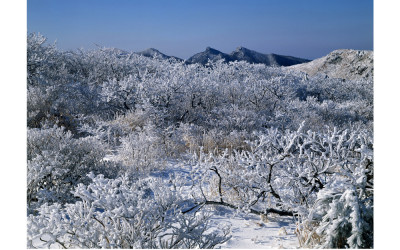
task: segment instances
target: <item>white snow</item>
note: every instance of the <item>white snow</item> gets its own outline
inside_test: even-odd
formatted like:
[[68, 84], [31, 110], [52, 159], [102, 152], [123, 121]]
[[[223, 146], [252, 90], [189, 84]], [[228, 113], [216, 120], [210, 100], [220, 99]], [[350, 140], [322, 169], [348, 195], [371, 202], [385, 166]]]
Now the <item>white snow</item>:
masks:
[[[215, 207], [214, 214], [211, 218], [211, 224], [215, 229], [218, 225], [222, 225], [226, 224], [231, 226], [231, 239], [216, 247], [222, 249], [241, 248], [239, 249], [248, 248], [255, 249], [288, 248], [299, 248], [299, 245], [297, 237], [295, 233], [296, 225], [292, 217], [288, 217], [276, 216], [272, 214], [268, 215], [268, 222], [263, 222], [259, 216], [252, 214], [238, 213], [237, 215], [233, 210], [220, 207]], [[283, 231], [287, 233], [286, 235]]]
[[[223, 225], [229, 225], [231, 229], [231, 239], [215, 248], [223, 249], [238, 248], [255, 249], [288, 248], [299, 248], [298, 238], [294, 232], [296, 228], [295, 220], [291, 217], [283, 216], [272, 214], [267, 215], [267, 220], [262, 220], [260, 216], [253, 214], [246, 214], [243, 212], [238, 212], [232, 209], [221, 206], [210, 206], [201, 208], [204, 210], [208, 210], [212, 215], [210, 219], [211, 231], [216, 230]], [[191, 170], [191, 166], [184, 164], [180, 164], [173, 161], [168, 162], [164, 173], [181, 172], [189, 173]], [[285, 236], [281, 231], [285, 230], [287, 234]]]
[[369, 78], [373, 78], [373, 51], [363, 50], [356, 50], [343, 49], [339, 50], [336, 50], [330, 53], [326, 56], [319, 58], [307, 63], [293, 65], [286, 68], [289, 69], [301, 71], [306, 73], [312, 76], [319, 74], [326, 75], [331, 78], [339, 78], [351, 80], [358, 79]]

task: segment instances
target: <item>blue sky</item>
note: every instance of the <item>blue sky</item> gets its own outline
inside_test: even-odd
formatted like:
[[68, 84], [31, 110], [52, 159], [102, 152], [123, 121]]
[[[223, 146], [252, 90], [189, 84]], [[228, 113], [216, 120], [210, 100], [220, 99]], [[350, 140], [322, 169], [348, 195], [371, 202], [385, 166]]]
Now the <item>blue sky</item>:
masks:
[[39, 32], [47, 37], [49, 41], [57, 41], [57, 47], [63, 50], [80, 48], [91, 49], [96, 44], [133, 51], [139, 51], [152, 47], [168, 55], [173, 55], [185, 59], [209, 46], [226, 53], [233, 51], [236, 47], [241, 46], [264, 53], [275, 53], [312, 59], [323, 56], [335, 49], [373, 49], [373, 0], [216, 0], [212, 1], [186, 0], [58, 0], [27, 0], [27, 22], [28, 32]]

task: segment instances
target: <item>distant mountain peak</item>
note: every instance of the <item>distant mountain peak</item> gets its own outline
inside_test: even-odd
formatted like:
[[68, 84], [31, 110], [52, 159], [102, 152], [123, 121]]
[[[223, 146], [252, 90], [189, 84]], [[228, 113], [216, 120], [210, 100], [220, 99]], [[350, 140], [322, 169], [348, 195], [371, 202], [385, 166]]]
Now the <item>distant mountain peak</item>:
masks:
[[136, 52], [139, 54], [146, 56], [148, 55], [149, 56], [159, 55], [162, 56], [162, 55], [167, 56], [165, 55], [158, 50], [154, 48], [148, 48], [140, 52]]
[[160, 51], [154, 48], [148, 48], [143, 51], [149, 51], [162, 53]]
[[207, 46], [205, 52], [214, 54], [218, 54], [222, 53], [222, 52], [208, 46], [208, 48]]
[[182, 59], [172, 56], [168, 56], [164, 54], [158, 50], [154, 48], [148, 48], [140, 52], [137, 52], [135, 53], [146, 57], [154, 58], [155, 57], [163, 59], [168, 59], [173, 58], [179, 61], [183, 61]]
[[208, 46], [205, 51], [196, 54], [185, 61], [189, 64], [198, 63], [205, 65], [209, 60], [214, 61], [223, 59], [227, 62], [236, 61], [247, 61], [245, 62], [260, 64], [258, 63], [264, 64], [268, 66], [288, 66], [306, 62], [311, 60], [287, 56], [283, 56], [274, 54], [263, 54], [246, 48], [242, 46], [237, 47], [236, 50], [228, 54], [222, 52]]
[[203, 65], [207, 64], [209, 60], [213, 61], [217, 61], [222, 59], [226, 61], [224, 62], [228, 62], [231, 61], [229, 55], [226, 54], [222, 52], [208, 46], [209, 47], [206, 47], [205, 51], [198, 53], [194, 55], [186, 60], [186, 63], [189, 64], [199, 63]]
[[238, 46], [240, 47], [237, 47], [235, 51], [240, 52], [238, 51], [243, 51], [241, 52], [246, 51], [250, 51], [250, 50], [242, 46]]

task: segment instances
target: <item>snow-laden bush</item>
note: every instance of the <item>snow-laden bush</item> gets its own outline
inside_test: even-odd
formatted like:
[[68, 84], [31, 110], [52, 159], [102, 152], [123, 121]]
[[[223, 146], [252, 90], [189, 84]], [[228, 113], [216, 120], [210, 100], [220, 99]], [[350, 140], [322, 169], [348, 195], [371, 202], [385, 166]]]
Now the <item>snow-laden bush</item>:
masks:
[[[211, 204], [226, 206], [258, 214], [271, 212], [283, 215], [292, 215], [301, 218], [309, 217], [309, 213], [315, 209], [320, 216], [314, 216], [312, 221], [307, 220], [301, 221], [308, 225], [313, 225], [319, 236], [323, 240], [322, 247], [336, 247], [353, 246], [363, 247], [372, 245], [372, 210], [373, 182], [372, 133], [367, 130], [354, 128], [354, 130], [327, 130], [322, 133], [310, 131], [304, 131], [302, 126], [296, 131], [281, 132], [276, 129], [269, 129], [262, 133], [257, 133], [258, 139], [248, 143], [252, 146], [250, 151], [234, 151], [230, 154], [227, 149], [223, 154], [201, 153], [193, 159], [193, 185], [192, 194], [198, 205]], [[337, 224], [343, 221], [336, 219], [339, 214], [346, 217], [349, 221], [344, 230]], [[329, 196], [332, 190], [338, 190], [336, 196]], [[341, 232], [342, 236], [335, 236], [331, 231]], [[344, 240], [344, 245], [338, 241]], [[349, 183], [346, 187], [342, 183]]]
[[217, 128], [224, 131], [234, 131], [232, 130], [241, 131], [245, 130], [252, 131], [262, 126], [262, 121], [265, 121], [265, 117], [251, 110], [244, 109], [240, 109], [237, 105], [232, 105], [226, 108], [224, 107], [212, 111], [209, 118], [207, 122], [208, 126], [212, 128]]
[[28, 127], [34, 128], [34, 127], [38, 128], [51, 112], [52, 108], [52, 105], [56, 99], [54, 94], [55, 90], [55, 87], [50, 87], [46, 88], [34, 86], [28, 86], [27, 97], [27, 123]]
[[163, 113], [154, 107], [147, 101], [142, 104], [137, 104], [134, 109], [128, 111], [123, 113], [116, 113], [112, 119], [103, 119], [93, 116], [88, 119], [82, 119], [82, 122], [79, 128], [79, 133], [93, 136], [107, 143], [110, 147], [115, 148], [121, 145], [123, 138], [134, 132], [143, 130], [146, 124], [153, 124], [159, 127], [162, 125], [164, 117]]
[[211, 152], [220, 152], [226, 149], [230, 151], [235, 150], [242, 150], [248, 147], [246, 141], [253, 137], [248, 131], [225, 130], [220, 128], [207, 129], [201, 126], [193, 125], [195, 124], [180, 123], [178, 128], [169, 128], [166, 140], [170, 152], [173, 146], [179, 153], [188, 153], [190, 155], [196, 152], [197, 154], [201, 151], [208, 153]]
[[59, 204], [47, 205], [42, 205], [37, 216], [32, 215], [28, 216], [28, 247], [36, 246], [45, 247], [56, 246], [64, 248], [211, 248], [228, 240], [229, 228], [223, 227], [219, 230], [209, 231], [208, 216], [200, 212], [193, 214], [184, 214], [180, 211], [179, 204], [182, 200], [179, 188], [173, 179], [164, 181], [158, 179], [140, 180], [132, 183], [126, 175], [115, 179], [105, 179], [102, 175], [96, 176], [89, 174], [93, 182], [88, 185], [79, 184], [73, 194], [81, 200], [64, 206]]
[[340, 186], [332, 188], [326, 187], [318, 193], [317, 200], [310, 213], [310, 218], [303, 223], [314, 222], [315, 226], [313, 230], [319, 237], [319, 241], [317, 242], [307, 238], [304, 243], [309, 246], [319, 246], [325, 248], [373, 248], [373, 202], [372, 197], [361, 197], [355, 186], [344, 183]]
[[121, 144], [118, 148], [115, 160], [120, 161], [126, 166], [128, 172], [145, 171], [150, 171], [161, 166], [166, 155], [165, 148], [160, 134], [160, 130], [156, 128], [153, 124], [149, 123], [142, 128], [138, 128], [134, 131], [129, 134], [125, 137], [121, 138]]
[[130, 75], [120, 80], [113, 79], [109, 81], [103, 83], [102, 89], [101, 96], [104, 102], [108, 104], [112, 110], [119, 111], [125, 111], [133, 109], [137, 101], [137, 92], [138, 84], [139, 80], [137, 75]]
[[[304, 224], [315, 224], [311, 231], [317, 235], [320, 240], [314, 241], [310, 238], [304, 238], [305, 245], [322, 247], [327, 248], [373, 248], [373, 160], [372, 151], [367, 145], [371, 143], [370, 138], [361, 132], [358, 136], [359, 143], [354, 150], [358, 156], [358, 160], [352, 162], [352, 166], [343, 171], [335, 174], [331, 181], [327, 183], [326, 187], [318, 192], [317, 199], [310, 211], [308, 216], [303, 221]], [[345, 159], [350, 161], [350, 158]]]
[[59, 53], [56, 48], [55, 44], [46, 44], [47, 38], [39, 33], [30, 33], [27, 38], [27, 75], [28, 85], [34, 85], [47, 84], [49, 80], [53, 80], [58, 74], [57, 70], [60, 70], [59, 65], [60, 60]]
[[76, 130], [75, 117], [82, 113], [86, 114], [93, 113], [94, 107], [98, 104], [95, 91], [88, 86], [87, 82], [83, 81], [78, 74], [73, 74], [69, 62], [70, 55], [66, 52], [57, 51], [55, 44], [47, 44], [45, 37], [40, 34], [33, 33], [28, 35], [27, 42], [27, 86], [28, 90], [27, 95], [28, 127], [34, 128], [39, 128], [44, 121], [52, 121], [54, 125], [58, 122], [71, 131]]
[[27, 183], [28, 209], [32, 210], [38, 205], [48, 202], [56, 202], [63, 203], [73, 200], [73, 196], [70, 192], [75, 185], [79, 183], [83, 183], [89, 181], [86, 176], [89, 172], [100, 173], [110, 176], [115, 176], [117, 173], [117, 167], [115, 164], [104, 162], [103, 159], [106, 154], [107, 149], [102, 142], [93, 137], [74, 139], [72, 133], [61, 128], [55, 126], [39, 129], [28, 129], [27, 138], [27, 157], [28, 161], [27, 168]]

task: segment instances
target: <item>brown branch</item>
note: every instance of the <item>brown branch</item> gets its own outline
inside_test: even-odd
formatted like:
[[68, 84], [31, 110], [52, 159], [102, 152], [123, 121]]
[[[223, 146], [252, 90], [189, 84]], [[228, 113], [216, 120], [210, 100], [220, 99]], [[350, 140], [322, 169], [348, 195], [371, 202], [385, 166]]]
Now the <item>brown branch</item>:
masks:
[[191, 208], [187, 210], [181, 212], [184, 214], [189, 212], [197, 208], [198, 207], [204, 206], [206, 204], [204, 203], [201, 203], [197, 204]]
[[265, 195], [266, 191], [264, 191], [260, 192], [257, 196], [257, 199], [250, 203], [250, 206], [252, 206], [256, 204], [258, 202], [261, 197], [265, 197]]
[[224, 203], [223, 202], [222, 195], [222, 178], [218, 171], [216, 167], [213, 167], [209, 169], [213, 171], [217, 174], [219, 178], [218, 186], [218, 190], [220, 198], [220, 202]]
[[271, 191], [270, 192], [274, 197], [280, 201], [281, 201], [281, 200], [280, 196], [276, 193], [272, 186], [271, 182], [272, 174], [272, 169], [274, 165], [275, 164], [269, 164], [270, 166], [270, 170], [268, 175], [267, 182], [269, 186]]
[[[294, 215], [296, 214], [291, 211], [280, 210], [272, 208], [269, 208], [264, 211], [260, 211], [252, 209], [250, 209], [250, 213], [252, 213], [258, 215], [264, 214], [266, 215], [270, 213], [275, 213], [281, 216], [296, 216]], [[234, 209], [238, 209], [238, 207], [234, 205], [224, 202], [211, 201], [207, 201], [203, 204], [208, 205], [220, 205], [229, 207]]]
[[105, 227], [105, 225], [93, 215], [92, 217], [103, 226], [104, 229]]
[[[104, 230], [105, 229], [105, 225], [93, 215], [92, 217], [103, 226]], [[108, 244], [110, 244], [110, 242], [107, 236], [105, 234], [104, 236]]]
[[67, 249], [67, 247], [61, 242], [57, 239], [56, 238], [56, 242], [61, 245], [64, 249]]

